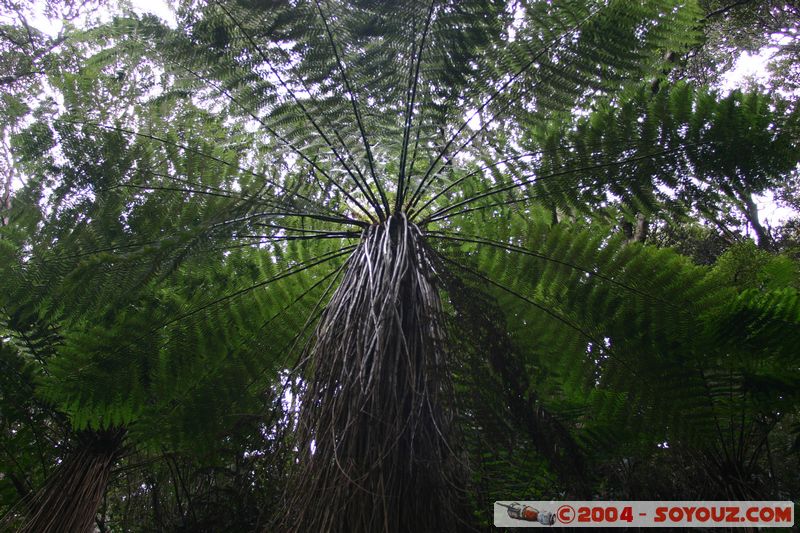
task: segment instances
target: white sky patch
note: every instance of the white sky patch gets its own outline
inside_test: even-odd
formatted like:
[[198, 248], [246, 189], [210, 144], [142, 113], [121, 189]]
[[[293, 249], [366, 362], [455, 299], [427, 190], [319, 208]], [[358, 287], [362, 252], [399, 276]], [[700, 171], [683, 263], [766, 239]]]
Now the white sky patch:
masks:
[[[766, 86], [769, 80], [769, 74], [767, 68], [769, 62], [780, 49], [776, 46], [763, 47], [759, 52], [754, 54], [746, 52], [742, 53], [735, 62], [733, 68], [722, 76], [721, 88], [724, 94], [736, 89], [745, 89], [749, 82], [753, 81]], [[781, 225], [792, 218], [800, 216], [799, 212], [790, 207], [778, 203], [771, 190], [761, 195], [754, 195], [754, 200], [758, 208], [761, 221], [765, 226], [776, 227]], [[777, 45], [786, 45], [788, 37], [773, 40]], [[754, 232], [749, 228], [748, 233], [754, 237]]]
[[33, 27], [52, 37], [56, 36], [63, 29], [63, 25], [62, 21], [48, 19], [43, 12], [43, 6], [37, 3], [33, 7], [32, 16], [28, 16], [28, 23]]
[[174, 12], [165, 0], [131, 0], [131, 5], [134, 11], [139, 14], [152, 14], [163, 20], [169, 27], [173, 28], [177, 27], [177, 20]]
[[474, 131], [478, 130], [481, 126], [481, 118], [477, 110], [471, 109], [464, 115], [464, 120], [467, 120], [468, 125], [470, 129]]
[[754, 195], [754, 201], [758, 208], [762, 224], [775, 228], [782, 225], [789, 220], [800, 215], [800, 213], [790, 207], [779, 205], [774, 197], [773, 192], [768, 191], [764, 194], [760, 195]]
[[756, 54], [752, 54], [747, 52], [741, 54], [739, 58], [735, 61], [733, 68], [722, 76], [722, 80], [721, 89], [726, 93], [738, 88], [739, 89], [744, 88], [749, 80], [754, 80], [765, 85], [769, 78], [766, 67], [770, 59], [779, 49], [775, 47], [765, 47]]
[[514, 17], [513, 21], [508, 30], [508, 38], [509, 42], [513, 42], [516, 38], [517, 30], [521, 27], [525, 17], [525, 12], [524, 8], [521, 3], [516, 5], [514, 12]]
[[[129, 5], [134, 12], [140, 15], [147, 14], [154, 14], [172, 28], [177, 27], [177, 19], [167, 0], [129, 0]], [[44, 4], [39, 1], [35, 1], [26, 12], [26, 18], [31, 26], [51, 37], [57, 36], [64, 28], [63, 21], [56, 19], [50, 19], [44, 15]], [[93, 24], [87, 18], [92, 21], [107, 22], [111, 20], [112, 14], [106, 6], [101, 7], [84, 16], [82, 21], [76, 21], [79, 27], [87, 27]], [[0, 13], [0, 21], [7, 22], [13, 22], [13, 16], [4, 15]]]

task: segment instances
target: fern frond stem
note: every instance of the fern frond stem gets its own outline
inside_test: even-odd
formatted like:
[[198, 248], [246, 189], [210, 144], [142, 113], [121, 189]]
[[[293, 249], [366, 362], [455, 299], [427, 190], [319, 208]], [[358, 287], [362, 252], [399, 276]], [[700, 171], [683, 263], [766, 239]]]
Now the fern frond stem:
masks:
[[361, 234], [357, 232], [332, 232], [328, 233], [305, 235], [253, 235], [249, 234], [241, 235], [236, 235], [232, 238], [239, 239], [254, 239], [274, 241], [276, 242], [281, 241], [308, 240], [319, 240], [337, 238], [341, 239], [354, 238], [358, 238]]
[[276, 275], [265, 280], [235, 291], [226, 295], [181, 314], [156, 327], [151, 331], [156, 331], [197, 314], [209, 308], [224, 302], [243, 295], [266, 285], [297, 274], [336, 258], [343, 256], [355, 249], [357, 245], [348, 245], [337, 250], [325, 253], [305, 261], [298, 263]]
[[[249, 169], [244, 168], [202, 151], [183, 144], [174, 142], [155, 135], [136, 131], [117, 126], [111, 126], [94, 122], [70, 120], [60, 118], [56, 118], [55, 122], [93, 126], [110, 131], [115, 131], [158, 142], [168, 146], [172, 146], [179, 149], [184, 150], [239, 171], [247, 173], [255, 177], [263, 180], [273, 186], [286, 191], [286, 187], [278, 183], [264, 175]], [[311, 205], [339, 216], [344, 219], [350, 220], [353, 222], [361, 222], [353, 220], [323, 204], [317, 202], [301, 194], [289, 192]]]
[[[317, 123], [313, 116], [302, 103], [273, 65], [264, 52], [229, 9], [224, 6], [219, 0], [214, 1], [253, 47], [282, 86], [298, 106], [324, 141], [328, 146], [356, 184], [359, 189], [363, 192], [372, 206], [380, 215], [381, 211], [380, 207], [364, 189], [339, 152]], [[332, 179], [320, 168], [315, 166], [323, 175], [355, 204], [372, 220], [376, 222], [371, 213], [346, 191], [337, 181]], [[313, 164], [308, 157], [296, 150], [295, 151], [304, 159]], [[260, 123], [266, 127], [265, 123], [259, 119]], [[364, 184], [368, 190], [368, 184]]]
[[[156, 177], [185, 184], [191, 187], [201, 187], [205, 189], [223, 194], [229, 194], [236, 191], [231, 191], [231, 190], [204, 184], [192, 181], [186, 178], [183, 178], [148, 169], [141, 169], [136, 172], [143, 172]], [[258, 196], [250, 196], [242, 194], [244, 195], [235, 198], [243, 200], [247, 200], [259, 198]], [[166, 161], [162, 161], [163, 164]]]
[[380, 216], [381, 210], [379, 209], [380, 203], [368, 183], [368, 179], [364, 175], [360, 167], [355, 160], [354, 156], [348, 148], [339, 131], [327, 120], [326, 120], [343, 149], [354, 169], [363, 183], [363, 187], [359, 186], [359, 190], [370, 199], [370, 205], [377, 209], [376, 211]]
[[[319, 286], [333, 277], [326, 291], [318, 301], [315, 307], [309, 315], [313, 315], [317, 308], [324, 299], [325, 295], [341, 273], [347, 261], [327, 274], [299, 295], [275, 314], [264, 321], [256, 331], [246, 337], [242, 338], [239, 344], [240, 348], [252, 342], [260, 332], [264, 331], [267, 326], [286, 312], [303, 299]], [[161, 415], [161, 419], [163, 419], [183, 403], [188, 394], [202, 382], [204, 377], [213, 374], [215, 368], [211, 368], [198, 379], [187, 387], [186, 392], [172, 404], [168, 410]], [[245, 391], [249, 390], [263, 375], [269, 368], [265, 368], [257, 375], [253, 377], [245, 387]], [[284, 347], [294, 343], [295, 341], [307, 327], [308, 321], [300, 333], [296, 334], [290, 342], [284, 345]], [[282, 350], [277, 353], [283, 353], [290, 354], [293, 350], [288, 351]], [[226, 354], [223, 358], [228, 356], [230, 352], [226, 352]], [[260, 348], [254, 346], [254, 350]]]
[[[409, 100], [406, 106], [406, 112], [402, 145], [401, 150], [399, 174], [397, 192], [395, 206], [395, 211], [399, 212], [402, 208], [405, 190], [406, 170], [406, 163], [413, 119], [413, 115], [418, 84], [419, 80], [423, 53], [426, 39], [433, 16], [435, 0], [431, 0], [422, 34], [418, 53], [416, 50], [416, 37], [413, 42], [409, 78], [414, 80], [409, 83], [410, 87]], [[416, 34], [416, 20], [415, 20], [413, 33]], [[416, 54], [416, 67], [414, 64], [414, 57]]]
[[260, 245], [265, 243], [257, 241], [250, 242], [239, 242], [236, 244], [231, 244], [207, 248], [204, 250], [210, 252], [227, 251], [251, 247], [260, 249], [264, 249]]
[[[166, 238], [162, 238], [156, 240], [144, 241], [128, 244], [94, 249], [74, 254], [42, 257], [34, 259], [47, 263], [51, 261], [60, 261], [79, 258], [107, 252], [111, 252], [152, 245], [162, 244]], [[253, 224], [257, 226], [263, 225], [289, 231], [294, 231], [314, 234], [306, 238], [311, 238], [316, 235], [322, 238], [357, 238], [362, 233], [351, 231], [332, 232], [319, 230], [306, 230], [297, 228], [274, 225], [262, 224]], [[207, 248], [211, 251], [227, 250], [237, 248], [251, 246], [258, 243], [243, 243], [236, 245]], [[275, 236], [259, 236], [263, 238], [277, 237]], [[256, 236], [239, 236], [242, 237], [249, 237], [256, 238]]]
[[[46, 358], [42, 356], [31, 338], [23, 329], [13, 326], [7, 322], [3, 325], [12, 335], [15, 334], [22, 339], [22, 342], [33, 357], [39, 363], [40, 367], [44, 374], [49, 376], [49, 371], [47, 365]], [[8, 311], [4, 310], [5, 316], [10, 316]]]
[[497, 166], [513, 161], [542, 154], [545, 151], [542, 150], [534, 152], [528, 152], [509, 157], [483, 166], [475, 170], [470, 172], [458, 179], [452, 182], [446, 187], [433, 196], [415, 211], [409, 212], [409, 216], [413, 216], [413, 214], [421, 212], [437, 199], [448, 192], [450, 190], [472, 177], [480, 174], [484, 171]]
[[[439, 168], [429, 176], [429, 186], [433, 183], [436, 177], [440, 176], [441, 172], [448, 168], [459, 154], [482, 133], [486, 130], [486, 129], [497, 117], [501, 115], [508, 106], [507, 104], [503, 109], [491, 115], [487, 121], [482, 120], [480, 126], [472, 132], [472, 134], [451, 153], [447, 156]], [[423, 207], [416, 209], [416, 205], [422, 200], [422, 194], [425, 191], [421, 191], [414, 202], [410, 202], [408, 208], [408, 212], [417, 212], [422, 211]], [[425, 204], [426, 205], [430, 204], [430, 201]]]
[[[314, 306], [309, 313], [304, 325], [300, 330], [286, 346], [290, 348], [284, 353], [291, 354], [294, 350], [298, 340], [313, 322], [313, 318], [316, 314], [318, 318], [322, 304], [330, 293], [339, 277], [350, 261], [346, 260], [340, 266], [318, 282], [314, 284], [314, 288], [322, 283], [332, 276], [333, 277], [323, 293], [317, 300]], [[311, 291], [307, 291], [306, 294]]]
[[362, 141], [365, 148], [370, 172], [372, 178], [382, 202], [385, 212], [385, 216], [380, 216], [381, 220], [385, 220], [391, 212], [391, 208], [378, 178], [375, 173], [373, 157], [370, 145], [366, 133], [359, 109], [355, 93], [351, 86], [328, 21], [323, 11], [319, 0], [314, 0], [319, 14], [322, 21], [337, 63], [337, 66], [345, 86], [356, 120]]
[[[323, 303], [330, 293], [334, 285], [339, 278], [349, 262], [349, 260], [342, 263], [339, 268], [335, 271], [336, 277], [332, 279], [328, 286], [309, 313], [307, 318], [303, 326], [285, 346], [285, 353], [290, 354], [294, 353], [297, 348], [297, 344], [310, 327], [318, 320], [324, 311], [322, 307]], [[305, 363], [310, 359], [311, 355], [307, 354], [306, 356], [298, 360], [294, 366], [289, 372], [289, 376], [298, 374], [302, 369]], [[301, 353], [306, 353], [307, 346], [303, 346]]]
[[300, 237], [307, 239], [317, 237], [321, 237], [338, 236], [343, 238], [358, 237], [362, 236], [362, 232], [354, 231], [334, 231], [312, 230], [304, 230], [292, 228], [283, 229], [278, 226], [272, 226], [282, 231], [297, 232], [301, 235], [282, 235], [277, 233], [267, 234], [236, 234], [236, 238], [259, 238]]
[[440, 254], [440, 257], [447, 262], [497, 288], [537, 308], [551, 317], [577, 332], [590, 341], [592, 345], [597, 347], [610, 357], [612, 357], [629, 370], [632, 376], [636, 377], [636, 372], [624, 360], [619, 357], [601, 341], [585, 330], [565, 317], [548, 308], [544, 305], [494, 280], [474, 269]]
[[261, 212], [217, 223], [211, 226], [211, 229], [225, 226], [263, 217], [290, 217], [307, 218], [313, 220], [317, 220], [342, 224], [353, 225], [360, 227], [368, 227], [368, 224], [360, 221], [353, 221], [308, 213], [285, 211], [271, 211], [267, 212]]
[[[581, 183], [574, 186], [567, 186], [541, 193], [524, 196], [477, 206], [446, 214], [435, 218], [425, 219], [428, 222], [433, 222], [450, 219], [457, 216], [492, 208], [518, 204], [526, 205], [526, 202], [545, 198], [562, 193], [572, 191], [583, 186]], [[635, 175], [630, 177], [622, 178], [614, 181], [613, 184], [617, 185], [629, 183], [632, 184], [640, 180]]]
[[[302, 299], [314, 289], [329, 279], [328, 285], [308, 313], [304, 324], [294, 336], [286, 343], [281, 348], [280, 353], [284, 353], [289, 357], [296, 351], [298, 341], [307, 333], [309, 327], [315, 323], [319, 318], [325, 309], [321, 309], [323, 303], [327, 298], [337, 281], [348, 264], [349, 260], [345, 260], [339, 267], [332, 271], [299, 296], [279, 313], [269, 319], [264, 324], [261, 329], [265, 327], [282, 313], [287, 311], [290, 307]], [[297, 374], [305, 359], [300, 359], [288, 373], [288, 377]], [[289, 379], [284, 384], [281, 394], [281, 397], [289, 385]], [[254, 379], [244, 388], [247, 390], [257, 381]]]
[[[327, 127], [332, 131], [353, 169], [358, 175], [362, 183], [367, 185], [368, 181], [364, 175], [353, 154], [343, 139], [338, 129], [332, 123], [324, 113], [321, 113], [321, 117], [324, 121]], [[370, 205], [374, 206], [379, 203], [370, 187], [363, 188], [359, 187], [360, 191], [371, 199]], [[313, 101], [312, 90], [301, 76], [298, 76], [296, 80]], [[285, 60], [291, 61], [291, 58], [286, 50], [281, 47], [276, 48]]]
[[[567, 192], [575, 189], [572, 187], [565, 187], [552, 192], [530, 195], [503, 201], [472, 207], [433, 218], [427, 219], [427, 222], [434, 222], [442, 220], [447, 220], [460, 215], [464, 215], [469, 213], [491, 208], [524, 203], [530, 201], [548, 197], [557, 192]], [[620, 180], [614, 183], [623, 183], [635, 180], [632, 178], [625, 180]]]
[[263, 217], [292, 217], [307, 218], [311, 219], [349, 225], [354, 225], [363, 228], [370, 227], [367, 222], [345, 218], [332, 217], [310, 213], [286, 211], [271, 211], [269, 212], [262, 212], [217, 223], [212, 226], [212, 228], [236, 223]]
[[[598, 12], [594, 11], [569, 30], [551, 41], [529, 59], [519, 70], [503, 83], [463, 122], [439, 152], [434, 160], [430, 165], [418, 184], [409, 203], [409, 209], [413, 209], [420, 199], [425, 189], [427, 181], [436, 166], [449, 149], [453, 143], [468, 125], [470, 121], [476, 117], [485, 109], [501, 94], [542, 57], [561, 41], [578, 30], [586, 22]], [[467, 143], [476, 136], [480, 130], [473, 133]], [[498, 115], [494, 114], [493, 119]]]
[[445, 240], [449, 241], [470, 243], [489, 246], [511, 252], [533, 257], [564, 266], [579, 271], [596, 278], [606, 281], [626, 290], [649, 299], [675, 308], [682, 309], [681, 307], [673, 303], [616, 280], [603, 274], [567, 261], [560, 260], [541, 253], [528, 250], [522, 247], [509, 244], [493, 240], [470, 235], [458, 237], [464, 233], [455, 234], [450, 232], [429, 231], [424, 234], [430, 238]]
[[415, 136], [414, 146], [411, 157], [411, 161], [407, 168], [408, 171], [406, 177], [406, 185], [404, 189], [404, 197], [409, 185], [410, 181], [413, 175], [413, 170], [415, 166], [417, 158], [419, 145], [422, 129], [422, 125], [424, 121], [425, 113], [427, 106], [423, 106], [420, 110], [419, 121], [418, 119], [419, 126], [415, 129], [417, 130]]
[[[101, 190], [104, 191], [112, 190], [116, 188], [131, 188], [145, 190], [175, 192], [182, 192], [192, 194], [197, 194], [245, 201], [255, 199], [242, 196], [202, 190], [198, 189], [193, 189], [174, 187], [155, 186], [131, 184], [118, 184]], [[332, 217], [324, 215], [318, 215], [315, 213], [305, 213], [303, 214], [292, 214], [295, 216], [302, 216], [308, 218], [314, 218], [319, 220], [334, 221], [344, 224], [344, 220], [337, 220]], [[259, 203], [268, 207], [274, 207], [278, 209], [289, 207], [281, 204], [271, 205], [263, 200]]]
[[292, 216], [302, 218], [308, 218], [314, 220], [324, 221], [355, 226], [362, 228], [368, 227], [369, 223], [363, 221], [347, 218], [339, 218], [305, 212], [290, 212], [278, 212], [266, 213], [270, 215], [287, 216]]
[[[221, 94], [233, 102], [261, 125], [264, 129], [315, 169], [330, 183], [338, 189], [368, 217], [374, 221], [369, 210], [356, 199], [336, 180], [313, 160], [306, 155], [301, 149], [266, 123], [263, 119], [254, 113], [227, 90], [192, 69], [173, 60], [172, 62], [179, 66], [204, 83], [208, 84]], [[328, 138], [317, 128], [323, 139], [343, 165], [345, 169], [355, 182], [359, 190], [366, 194], [348, 166], [342, 161], [340, 156]], [[282, 85], [294, 98], [294, 94], [281, 80]], [[295, 97], [302, 110], [308, 115], [308, 113]], [[267, 61], [266, 56], [262, 53], [263, 60]]]
[[[221, 297], [195, 308], [152, 328], [143, 334], [117, 348], [116, 353], [137, 344], [144, 339], [162, 329], [193, 316], [218, 304], [241, 296], [259, 288], [311, 269], [349, 253], [357, 247], [357, 245], [348, 245], [337, 250], [331, 251], [294, 265], [267, 279]], [[169, 340], [161, 344], [160, 349], [169, 344]], [[231, 248], [242, 247], [240, 246], [232, 246]], [[98, 362], [92, 364], [99, 364]]]
[[408, 70], [409, 70], [407, 86], [406, 85], [404, 108], [403, 137], [401, 145], [400, 159], [397, 190], [395, 201], [395, 212], [399, 212], [402, 207], [401, 197], [405, 178], [405, 162], [407, 155], [407, 147], [409, 132], [409, 122], [412, 111], [410, 106], [414, 72], [414, 59], [417, 53], [416, 48], [417, 43], [416, 34], [417, 18], [415, 13], [412, 22], [412, 37], [411, 51]]
[[99, 190], [99, 192], [104, 192], [113, 190], [119, 188], [130, 188], [144, 190], [175, 192], [180, 192], [232, 199], [241, 200], [246, 199], [241, 196], [212, 191], [208, 191], [197, 189], [148, 185], [140, 185], [128, 183], [121, 183]]
[[45, 263], [52, 261], [57, 261], [75, 259], [96, 254], [107, 252], [112, 252], [117, 250], [121, 250], [162, 243], [164, 239], [160, 239], [148, 241], [143, 241], [129, 244], [93, 249], [73, 254], [61, 255], [54, 254], [41, 256], [33, 259], [34, 261], [39, 260]]
[[[429, 177], [430, 183], [445, 169], [449, 166], [454, 159], [498, 118], [504, 114], [512, 102], [508, 101], [490, 115], [486, 121], [482, 120], [479, 126], [463, 143], [450, 153], [440, 167], [434, 173], [433, 170], [438, 160], [446, 155], [451, 142], [455, 140], [472, 119], [479, 116], [481, 111], [485, 106], [481, 106], [467, 119], [453, 136], [426, 173], [426, 177]], [[526, 70], [541, 57], [542, 53], [548, 51], [567, 37], [576, 32], [593, 17], [599, 14], [602, 8], [600, 7], [591, 12], [582, 20], [573, 27], [552, 41], [541, 51], [533, 57], [532, 62], [527, 65], [489, 98], [494, 99], [516, 80], [519, 75]], [[545, 75], [536, 80], [530, 87], [523, 89], [523, 93], [529, 93], [541, 84], [558, 75], [558, 71], [554, 70], [549, 76]], [[421, 200], [420, 196], [409, 206], [409, 211]], [[432, 172], [431, 176], [427, 175]]]
[[[294, 227], [268, 223], [254, 223], [253, 226], [258, 227], [265, 227], [278, 229], [288, 231], [303, 233], [330, 233], [330, 231], [324, 230], [319, 230], [303, 228], [298, 228]], [[343, 233], [356, 233], [354, 232], [340, 232]], [[356, 234], [360, 234], [360, 232]]]
[[[259, 194], [266, 189], [269, 183], [264, 182], [254, 194], [249, 194], [247, 190], [243, 190], [241, 196], [231, 196], [231, 198], [237, 198], [243, 201], [255, 201], [259, 204], [279, 208], [295, 208], [296, 206], [286, 202], [278, 197], [271, 197], [264, 198]], [[153, 176], [168, 180], [186, 184], [192, 187], [199, 187], [224, 194], [229, 194], [235, 191], [231, 190], [195, 182], [188, 179], [163, 173], [148, 169], [144, 169], [137, 172], [144, 172]], [[167, 161], [161, 161], [162, 164]]]
[[[546, 149], [520, 153], [485, 165], [453, 181], [440, 191], [436, 193], [422, 205], [417, 209], [408, 213], [410, 217], [415, 213], [419, 213], [423, 211], [440, 197], [467, 180], [489, 169], [509, 162], [542, 155], [546, 153]], [[593, 148], [602, 149], [604, 146], [604, 140], [598, 140], [597, 142], [583, 144], [585, 148]], [[576, 145], [566, 144], [558, 147], [555, 152], [567, 152]], [[626, 149], [638, 147], [639, 143], [635, 141], [631, 141], [628, 143], [619, 145], [620, 148], [624, 147]]]
[[630, 157], [621, 160], [562, 170], [541, 176], [525, 179], [511, 183], [502, 184], [493, 186], [477, 194], [438, 210], [430, 214], [419, 223], [423, 224], [441, 218], [442, 215], [452, 210], [490, 196], [508, 191], [547, 179], [562, 177], [570, 174], [612, 167], [672, 154], [685, 150], [689, 146], [695, 146], [702, 143], [691, 143], [679, 147], [668, 149], [653, 153]]
[[[318, 287], [330, 279], [329, 285], [317, 301], [304, 325], [277, 353], [284, 353], [288, 355], [294, 352], [297, 342], [307, 331], [309, 326], [317, 320], [323, 311], [317, 310], [329, 293], [331, 288], [339, 277], [346, 263], [343, 263], [304, 291], [277, 313], [262, 323], [258, 330], [240, 342], [240, 347], [252, 342], [257, 334], [299, 302]], [[249, 391], [251, 387], [257, 383], [270, 368], [266, 367], [259, 372], [245, 385], [244, 390]], [[283, 398], [289, 384], [288, 379], [282, 386], [279, 397]], [[198, 383], [202, 382], [202, 378], [191, 385], [190, 390], [196, 387]], [[183, 402], [183, 398], [179, 398], [176, 402], [179, 406]], [[292, 375], [295, 370], [290, 370], [288, 375]], [[214, 370], [210, 370], [206, 375], [211, 374]], [[177, 406], [173, 406], [171, 411]]]

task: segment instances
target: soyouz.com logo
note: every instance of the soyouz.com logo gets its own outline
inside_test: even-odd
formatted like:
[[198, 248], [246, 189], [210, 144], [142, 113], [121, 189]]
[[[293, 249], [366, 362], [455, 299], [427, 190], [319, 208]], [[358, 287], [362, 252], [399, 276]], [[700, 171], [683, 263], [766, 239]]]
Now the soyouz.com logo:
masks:
[[563, 501], [559, 502], [545, 501], [496, 501], [494, 507], [494, 525], [498, 527], [717, 527], [777, 527], [788, 528], [794, 526], [794, 503], [790, 501]]

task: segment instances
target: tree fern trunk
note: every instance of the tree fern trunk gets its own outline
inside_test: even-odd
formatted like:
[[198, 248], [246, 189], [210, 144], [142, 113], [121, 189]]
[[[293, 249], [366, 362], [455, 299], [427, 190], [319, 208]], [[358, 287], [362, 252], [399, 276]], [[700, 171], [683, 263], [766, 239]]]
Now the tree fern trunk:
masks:
[[79, 436], [77, 448], [59, 466], [43, 487], [33, 495], [27, 503], [25, 511], [13, 512], [1, 522], [0, 526], [16, 526], [19, 533], [83, 533], [92, 531], [97, 510], [106, 488], [111, 470], [121, 450], [124, 437], [124, 430], [118, 429], [86, 432]]
[[298, 433], [299, 469], [290, 489], [284, 527], [291, 531], [446, 531], [464, 528], [458, 504], [464, 485], [461, 467], [449, 444], [452, 419], [452, 390], [447, 368], [440, 297], [434, 281], [435, 268], [418, 229], [401, 214], [366, 230], [361, 244], [350, 259], [341, 286], [336, 291], [319, 324], [307, 358], [307, 385], [301, 396]]

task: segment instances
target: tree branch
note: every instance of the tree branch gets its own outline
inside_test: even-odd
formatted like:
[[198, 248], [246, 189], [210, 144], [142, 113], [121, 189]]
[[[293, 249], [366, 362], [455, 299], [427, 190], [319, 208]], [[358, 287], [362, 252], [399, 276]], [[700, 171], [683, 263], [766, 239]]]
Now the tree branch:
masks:
[[707, 14], [702, 20], [704, 22], [714, 17], [722, 15], [726, 13], [732, 9], [738, 6], [744, 5], [749, 3], [753, 0], [739, 0], [727, 6], [718, 9]]

